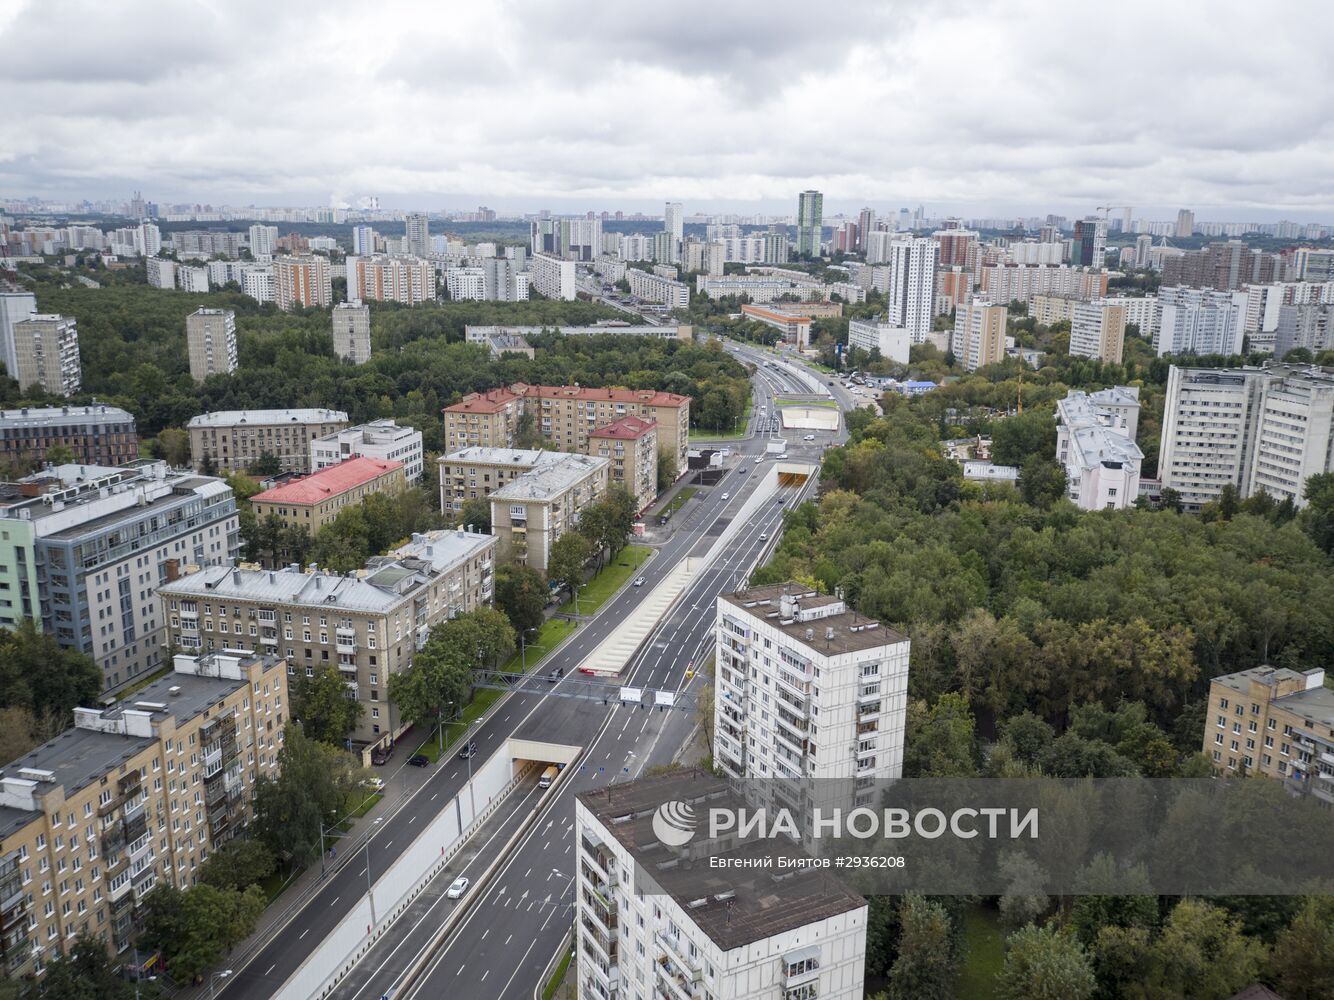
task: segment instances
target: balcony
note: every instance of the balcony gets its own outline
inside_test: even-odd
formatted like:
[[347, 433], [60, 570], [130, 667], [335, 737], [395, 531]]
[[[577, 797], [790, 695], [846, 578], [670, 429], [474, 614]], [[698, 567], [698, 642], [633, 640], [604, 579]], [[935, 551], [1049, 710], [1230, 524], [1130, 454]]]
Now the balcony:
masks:
[[687, 957], [687, 947], [680, 939], [662, 931], [656, 931], [654, 937], [660, 948], [664, 950], [678, 968], [678, 972], [686, 976], [690, 982], [698, 982], [701, 978], [702, 961], [699, 957], [691, 958]]
[[209, 779], [220, 772], [222, 768], [223, 756], [221, 749], [204, 753], [203, 762], [203, 773], [205, 780]]
[[355, 653], [357, 649], [357, 642], [355, 633], [349, 630], [337, 629], [335, 640], [336, 650], [341, 653]]

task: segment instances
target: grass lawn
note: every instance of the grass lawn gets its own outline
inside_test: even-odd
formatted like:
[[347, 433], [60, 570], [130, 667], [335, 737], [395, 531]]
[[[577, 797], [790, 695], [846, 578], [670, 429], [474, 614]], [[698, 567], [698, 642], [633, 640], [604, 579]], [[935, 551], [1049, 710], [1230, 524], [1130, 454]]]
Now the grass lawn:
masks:
[[258, 883], [265, 894], [266, 900], [266, 905], [270, 904], [281, 895], [284, 890], [303, 873], [304, 868], [300, 868], [289, 874], [283, 871], [281, 867], [267, 878]]
[[669, 513], [673, 515], [693, 496], [698, 492], [698, 488], [691, 486], [687, 486], [682, 488], [669, 504], [659, 512], [660, 515]]
[[527, 643], [523, 656], [517, 653], [500, 668], [505, 671], [517, 672], [521, 670], [525, 661], [530, 671], [558, 644], [575, 630], [575, 623], [562, 619], [553, 618], [545, 622], [538, 632], [536, 639]]
[[965, 957], [958, 981], [958, 995], [975, 1000], [990, 1000], [994, 995], [995, 977], [1002, 967], [1004, 959], [1004, 936], [995, 910], [976, 905], [966, 910], [964, 917]]
[[566, 954], [543, 989], [543, 1000], [551, 1000], [563, 981], [566, 975], [574, 955], [572, 948]]
[[745, 405], [745, 409], [738, 424], [738, 429], [734, 431], [710, 431], [699, 429], [690, 431], [689, 440], [702, 440], [707, 441], [736, 439], [745, 437], [747, 433], [747, 427], [753, 404], [753, 397], [748, 397]]
[[[630, 545], [623, 549], [614, 562], [607, 565], [591, 580], [579, 589], [578, 613], [582, 615], [592, 614], [617, 592], [644, 562], [652, 551], [649, 547]], [[573, 600], [560, 607], [561, 614], [575, 614], [575, 606]]]
[[781, 406], [801, 406], [822, 407], [838, 409], [839, 405], [836, 401], [827, 399], [805, 400], [799, 400], [781, 397], [776, 399], [776, 405]]

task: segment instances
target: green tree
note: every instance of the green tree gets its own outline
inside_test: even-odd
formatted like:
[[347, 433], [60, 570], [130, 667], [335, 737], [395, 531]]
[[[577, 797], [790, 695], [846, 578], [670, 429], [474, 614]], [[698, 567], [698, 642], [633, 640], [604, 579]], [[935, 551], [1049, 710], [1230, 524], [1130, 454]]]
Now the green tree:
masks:
[[253, 832], [280, 858], [288, 859], [297, 864], [307, 863], [318, 856], [321, 843], [321, 827], [338, 818], [342, 806], [355, 787], [358, 772], [351, 754], [306, 736], [299, 725], [288, 724], [284, 729], [282, 746], [278, 754], [278, 770], [276, 776], [263, 775], [256, 781]]
[[424, 650], [443, 650], [452, 655], [457, 655], [473, 669], [495, 666], [512, 655], [516, 649], [514, 628], [503, 613], [493, 608], [484, 607], [441, 622], [433, 627]]
[[495, 576], [495, 592], [494, 597], [496, 608], [506, 615], [516, 633], [539, 628], [543, 624], [545, 608], [549, 599], [549, 589], [541, 573], [523, 563], [516, 563], [500, 567]]
[[32, 618], [24, 618], [15, 629], [0, 630], [0, 707], [21, 707], [29, 712], [41, 730], [51, 736], [72, 723], [74, 707], [94, 705], [103, 687], [103, 674], [87, 654], [61, 647], [53, 633], [38, 631]]
[[189, 432], [180, 428], [164, 428], [157, 433], [155, 449], [158, 456], [166, 461], [171, 467], [188, 467], [191, 462], [191, 448]]
[[1030, 409], [1022, 414], [1006, 417], [995, 422], [992, 428], [992, 458], [997, 464], [1022, 466], [1029, 458], [1036, 457], [1047, 458], [1055, 453], [1056, 439], [1056, 428], [1052, 410], [1045, 407]]
[[905, 777], [971, 777], [976, 774], [977, 758], [973, 716], [965, 698], [957, 693], [943, 694], [929, 710], [924, 702], [911, 702], [908, 707], [907, 730], [904, 764]]
[[1010, 935], [1006, 942], [1006, 953], [1003, 966], [997, 977], [996, 996], [1003, 1000], [1085, 1000], [1092, 996], [1097, 984], [1089, 959], [1083, 948], [1074, 937], [1055, 928], [1029, 925]]
[[548, 561], [548, 579], [572, 595], [575, 587], [582, 583], [585, 567], [592, 555], [592, 547], [586, 538], [577, 531], [566, 531], [552, 546]]
[[1302, 521], [1304, 528], [1317, 545], [1327, 554], [1334, 555], [1334, 473], [1320, 473], [1310, 477], [1305, 484], [1304, 497], [1308, 503], [1302, 515]]
[[680, 472], [676, 450], [665, 445], [659, 445], [657, 452], [657, 481], [656, 486], [658, 493], [662, 493], [675, 481]]
[[348, 735], [364, 712], [364, 705], [351, 694], [338, 668], [330, 663], [316, 668], [312, 676], [298, 676], [290, 691], [292, 717], [300, 722], [304, 733], [310, 738], [339, 747], [343, 746]]
[[1019, 485], [1025, 501], [1037, 507], [1048, 508], [1067, 494], [1067, 481], [1064, 467], [1047, 457], [1035, 454], [1024, 460], [1021, 466]]
[[1270, 965], [1273, 979], [1285, 1000], [1317, 1000], [1334, 996], [1334, 899], [1326, 896], [1310, 898], [1276, 940]]
[[262, 841], [247, 837], [238, 837], [213, 850], [199, 868], [198, 876], [199, 882], [223, 889], [241, 890], [251, 885], [260, 883], [275, 871], [277, 862], [270, 847]]
[[957, 968], [952, 945], [951, 918], [941, 905], [917, 895], [909, 895], [904, 898], [901, 909], [901, 930], [897, 956], [890, 971], [888, 995], [889, 1000], [948, 1000], [953, 997]]
[[281, 462], [278, 456], [271, 452], [265, 450], [251, 467], [250, 471], [254, 476], [266, 478], [279, 475], [282, 471]]
[[490, 501], [483, 499], [475, 498], [465, 500], [462, 506], [457, 523], [461, 526], [471, 525], [474, 532], [490, 535], [492, 526]]
[[[109, 958], [105, 944], [88, 933], [81, 933], [69, 948], [68, 954], [62, 955], [58, 950], [47, 964], [46, 971], [37, 983], [35, 995], [43, 1000], [132, 1000], [136, 995], [134, 985], [120, 976]], [[144, 995], [150, 997], [158, 995], [155, 988]]]
[[73, 463], [76, 457], [72, 449], [66, 445], [60, 444], [46, 449], [45, 456], [45, 461], [56, 466]]
[[1194, 1000], [1229, 996], [1257, 980], [1268, 959], [1268, 951], [1263, 942], [1246, 937], [1239, 921], [1231, 917], [1226, 910], [1201, 900], [1184, 899], [1175, 906], [1148, 952], [1144, 981], [1151, 995], [1177, 997]]

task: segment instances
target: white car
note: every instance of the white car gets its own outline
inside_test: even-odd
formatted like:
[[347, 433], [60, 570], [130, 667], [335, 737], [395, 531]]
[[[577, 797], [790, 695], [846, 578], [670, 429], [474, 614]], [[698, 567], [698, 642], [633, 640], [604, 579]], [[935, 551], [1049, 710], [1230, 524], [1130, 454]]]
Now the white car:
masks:
[[814, 441], [816, 436], [812, 434], [808, 434], [804, 436], [803, 440], [808, 441]]
[[385, 787], [385, 783], [383, 779], [377, 776], [373, 776], [365, 779], [362, 783], [363, 786], [373, 791], [378, 792], [383, 791]]
[[462, 897], [469, 887], [470, 882], [468, 878], [464, 876], [459, 876], [450, 885], [446, 893], [447, 898], [452, 899], [458, 899]]
[[722, 500], [726, 501], [730, 499], [730, 493], [724, 492], [722, 495]]

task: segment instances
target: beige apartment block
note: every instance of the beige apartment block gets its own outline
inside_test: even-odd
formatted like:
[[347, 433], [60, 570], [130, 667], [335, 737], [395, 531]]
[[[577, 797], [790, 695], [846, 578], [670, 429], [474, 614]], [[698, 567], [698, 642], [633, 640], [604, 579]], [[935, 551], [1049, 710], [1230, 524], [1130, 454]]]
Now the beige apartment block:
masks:
[[16, 368], [13, 376], [24, 389], [36, 384], [46, 392], [69, 397], [78, 392], [81, 385], [81, 370], [77, 324], [75, 318], [52, 314], [36, 314], [13, 324], [13, 333]]
[[277, 456], [282, 472], [310, 472], [311, 441], [347, 428], [349, 422], [346, 412], [317, 408], [300, 409], [216, 411], [195, 416], [188, 423], [193, 463], [198, 470], [210, 458], [220, 470], [245, 471], [258, 464], [265, 455]]
[[342, 302], [332, 309], [332, 324], [333, 346], [335, 355], [356, 364], [364, 364], [369, 360], [371, 352], [371, 340], [369, 307], [361, 302]]
[[236, 330], [233, 310], [201, 308], [187, 317], [186, 323], [187, 343], [191, 376], [198, 383], [215, 374], [225, 374], [234, 371], [238, 365]]
[[7, 766], [0, 780], [0, 922], [5, 974], [12, 979], [39, 974], [83, 932], [103, 938], [113, 954], [129, 951], [143, 899], [159, 882], [191, 887], [199, 864], [249, 822], [256, 779], [274, 773], [289, 710], [285, 663], [277, 657], [221, 651], [203, 656], [177, 655], [170, 673], [110, 707], [75, 709], [75, 726]]
[[250, 502], [256, 518], [276, 517], [286, 525], [306, 529], [313, 535], [336, 518], [344, 509], [375, 493], [398, 494], [408, 487], [401, 462], [361, 457], [355, 457], [255, 495]]
[[591, 432], [587, 446], [588, 454], [606, 458], [610, 463], [610, 485], [624, 487], [636, 500], [638, 510], [642, 510], [651, 504], [657, 495], [657, 423], [632, 416], [628, 416]]
[[576, 528], [580, 511], [601, 498], [608, 489], [610, 463], [608, 459], [580, 454], [565, 454], [559, 461], [541, 465], [491, 493], [492, 532], [497, 541], [499, 559], [506, 561], [521, 561], [542, 572], [546, 571], [552, 547], [565, 532]]

